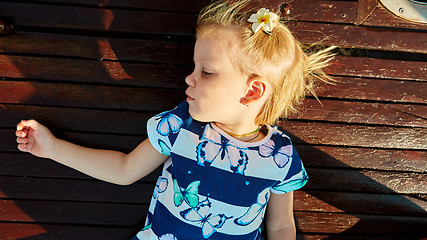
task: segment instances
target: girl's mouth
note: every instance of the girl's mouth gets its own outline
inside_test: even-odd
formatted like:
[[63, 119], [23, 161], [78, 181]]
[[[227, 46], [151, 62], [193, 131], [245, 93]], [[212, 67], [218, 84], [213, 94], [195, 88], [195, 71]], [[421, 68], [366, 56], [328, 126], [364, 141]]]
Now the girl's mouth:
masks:
[[187, 96], [186, 100], [187, 102], [192, 101], [196, 100], [195, 99], [189, 96], [189, 95], [186, 91], [186, 96]]

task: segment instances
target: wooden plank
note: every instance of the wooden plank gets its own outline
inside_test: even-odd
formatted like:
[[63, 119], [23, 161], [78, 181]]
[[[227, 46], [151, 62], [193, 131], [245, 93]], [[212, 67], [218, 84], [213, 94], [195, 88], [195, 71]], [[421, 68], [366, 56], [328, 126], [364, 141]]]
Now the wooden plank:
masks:
[[[419, 173], [426, 173], [427, 169], [427, 151], [393, 150], [374, 149], [322, 146], [296, 145], [296, 149], [303, 160], [305, 166], [312, 168], [335, 168], [346, 169], [369, 170], [392, 171], [399, 171]], [[50, 160], [37, 158], [28, 154], [18, 153], [0, 153], [0, 161], [2, 168], [0, 168], [0, 175], [57, 178], [65, 178], [88, 179], [89, 177], [74, 170]], [[155, 181], [158, 175], [160, 175], [160, 169], [159, 169], [143, 179], [143, 181]], [[13, 136], [9, 136], [9, 139], [11, 147], [16, 147]], [[6, 148], [2, 146], [1, 150]]]
[[336, 234], [353, 235], [351, 234], [374, 237], [372, 236], [387, 237], [398, 237], [406, 239], [420, 238], [425, 237], [425, 233], [423, 230], [427, 222], [427, 218], [405, 217], [385, 216], [350, 214], [318, 213], [304, 212], [295, 212], [296, 222], [297, 227], [301, 232], [314, 233], [324, 233], [329, 234], [334, 233]]
[[416, 53], [427, 53], [427, 33], [425, 32], [411, 31], [399, 29], [383, 28], [377, 28], [362, 26], [336, 24], [332, 24], [316, 22], [288, 22], [287, 24], [294, 33], [298, 40], [306, 44], [313, 44], [315, 43], [330, 46], [332, 45], [340, 47], [387, 51], [407, 52]]
[[[14, 176], [18, 177], [22, 176], [29, 177], [56, 178], [79, 179], [88, 180], [93, 178], [86, 175], [66, 166], [49, 159], [44, 159], [36, 157], [30, 154], [24, 153], [4, 153], [0, 152], [0, 163], [2, 164], [2, 168], [0, 168], [0, 176]], [[161, 176], [162, 167], [160, 167], [139, 181], [141, 182], [155, 182], [160, 174]]]
[[331, 61], [331, 65], [326, 69], [329, 74], [345, 76], [364, 77], [374, 78], [391, 79], [411, 80], [420, 81], [427, 81], [427, 68], [425, 62], [417, 61], [406, 61], [387, 59], [360, 57], [337, 56]]
[[0, 76], [10, 78], [31, 79], [54, 80], [91, 83], [104, 83], [116, 85], [148, 86], [152, 87], [169, 88], [183, 88], [186, 86], [184, 79], [191, 71], [191, 67], [137, 63], [126, 63], [107, 61], [72, 59], [44, 57], [27, 57], [6, 55], [0, 55]]
[[196, 14], [158, 12], [150, 11], [140, 11], [116, 9], [110, 9], [62, 6], [22, 3], [0, 2], [0, 16], [13, 16], [17, 27], [34, 27], [72, 29], [76, 29], [88, 31], [109, 31], [129, 33], [140, 33], [170, 35], [185, 35], [190, 36], [194, 35], [197, 16]]
[[357, 15], [357, 19], [356, 24], [362, 24], [369, 16], [374, 10], [374, 9], [378, 7], [379, 3], [377, 0], [359, 0], [358, 2]]
[[83, 85], [28, 82], [0, 81], [0, 102], [7, 103], [14, 103], [40, 105], [68, 107], [98, 108], [129, 109], [141, 111], [162, 111], [171, 109], [184, 99], [185, 95], [184, 90], [164, 89], [138, 88], [120, 87]]
[[14, 127], [19, 122], [24, 119], [35, 119], [47, 126], [58, 131], [67, 131], [82, 132], [101, 133], [139, 135], [146, 134], [146, 123], [149, 118], [153, 117], [157, 113], [145, 113], [129, 111], [115, 111], [105, 110], [83, 109], [68, 108], [48, 107], [13, 105], [8, 105], [2, 104], [0, 108], [0, 127]]
[[340, 191], [364, 193], [405, 194], [427, 194], [427, 178], [425, 174], [395, 172], [361, 171], [350, 170], [328, 169], [308, 168], [307, 170], [310, 180], [307, 184], [305, 189], [310, 190]]
[[321, 240], [325, 239], [344, 240], [396, 240], [396, 238], [392, 237], [379, 236], [371, 237], [367, 236], [351, 235], [343, 235], [331, 234], [329, 235], [325, 234], [319, 235], [321, 234], [313, 234], [307, 233], [309, 234], [297, 234], [296, 239], [297, 240]]
[[107, 0], [109, 1], [101, 0], [41, 0], [37, 3], [54, 4], [79, 5], [85, 5], [93, 7], [119, 8], [128, 8], [143, 9], [160, 10], [164, 10], [178, 12], [192, 12], [196, 13], [203, 7], [210, 2], [207, 0], [187, 0], [183, 1], [171, 0], [144, 1], [134, 0]]
[[154, 187], [154, 183], [139, 182], [128, 186], [121, 186], [100, 181], [77, 180], [61, 179], [32, 178], [10, 177], [2, 176], [0, 179], [0, 198], [5, 198], [17, 200], [19, 199], [46, 200], [75, 201], [95, 202], [114, 203], [141, 204], [146, 204], [150, 203], [151, 198]]
[[[76, 224], [119, 226], [124, 226], [131, 227], [139, 223], [144, 220], [148, 209], [148, 205], [122, 204], [100, 203], [72, 202], [49, 201], [13, 200], [0, 200], [0, 221], [17, 222], [37, 222], [61, 224]], [[416, 208], [408, 205], [405, 201], [415, 201], [421, 205], [423, 201], [403, 196], [398, 196], [367, 194], [359, 194], [320, 192], [313, 193], [313, 192], [308, 193], [297, 191], [295, 194], [294, 211], [328, 212], [338, 213], [346, 211], [355, 214], [365, 213], [396, 216], [400, 215], [412, 217], [418, 216], [425, 217], [425, 211], [420, 207]]]
[[368, 148], [325, 146], [301, 145], [297, 144], [295, 146], [305, 165], [309, 167], [334, 168], [366, 170], [399, 171], [422, 173], [427, 173], [427, 151], [401, 150], [396, 150]]
[[[316, 0], [314, 1], [306, 0], [304, 1], [293, 1], [290, 3], [292, 7], [291, 12], [289, 17], [293, 20], [304, 21], [334, 22], [343, 23], [354, 23], [356, 19], [357, 2], [343, 1], [328, 1]], [[308, 8], [311, 11], [307, 11]]]
[[[280, 127], [291, 137], [294, 143], [330, 145], [346, 146], [351, 147], [386, 148], [406, 150], [417, 150], [421, 151], [425, 150], [427, 141], [425, 141], [427, 129], [411, 128], [399, 128], [375, 126], [346, 125], [342, 124], [321, 123], [311, 122], [306, 123], [302, 122], [289, 122], [280, 122]], [[142, 141], [142, 137], [101, 134], [100, 134], [55, 132], [58, 137], [83, 145], [90, 147], [103, 148], [110, 148], [127, 152], [131, 150]], [[0, 135], [2, 140], [1, 144], [3, 151], [16, 151], [15, 134], [15, 129], [0, 129]]]
[[28, 54], [89, 58], [97, 60], [140, 61], [173, 64], [192, 64], [194, 43], [163, 41], [155, 41], [136, 39], [114, 38], [97, 37], [44, 33], [16, 31], [14, 34], [0, 38], [0, 52], [18, 54], [22, 53]]
[[[191, 67], [183, 66], [157, 65], [89, 60], [40, 57], [35, 57], [4, 55], [0, 55], [0, 76], [10, 78], [26, 78], [52, 80], [58, 80], [78, 82], [93, 82], [115, 84], [176, 88], [185, 88], [186, 86], [184, 79], [191, 71]], [[427, 69], [424, 62], [391, 60], [387, 59], [380, 59], [361, 57], [352, 57], [336, 56], [331, 65], [327, 68], [327, 72], [332, 75], [371, 78], [405, 80], [426, 81]], [[410, 89], [414, 84], [408, 84]], [[395, 85], [398, 83], [391, 83]]]
[[[316, 92], [319, 97], [327, 97], [345, 99], [359, 99], [363, 100], [386, 101], [404, 103], [427, 103], [426, 91], [427, 87], [427, 82], [418, 82], [394, 80], [364, 78], [342, 77], [336, 77], [337, 83], [333, 84], [327, 84], [321, 83], [317, 84]], [[408, 112], [408, 111], [402, 109], [402, 106], [395, 105], [394, 107], [402, 110]], [[421, 114], [415, 114], [421, 116]]]
[[[115, 150], [122, 151], [126, 153], [132, 150], [146, 138], [146, 135], [137, 136], [133, 135], [132, 136], [109, 134], [102, 134], [80, 133], [61, 132], [54, 129], [50, 129], [56, 134], [54, 135], [60, 138], [81, 145], [93, 148], [99, 148]], [[16, 142], [15, 129], [0, 129], [0, 147], [1, 151], [10, 152], [15, 152], [19, 151], [17, 148]]]
[[[5, 229], [5, 232], [0, 233], [2, 238], [6, 240], [10, 240], [35, 237], [39, 239], [48, 240], [73, 240], [77, 238], [82, 239], [90, 238], [91, 239], [96, 239], [100, 237], [105, 240], [129, 239], [139, 231], [143, 227], [143, 223], [139, 228], [132, 229], [122, 228], [119, 229], [115, 228], [108, 228], [84, 226], [86, 227], [78, 226], [53, 225], [18, 223], [0, 223], [0, 229]], [[316, 240], [331, 238], [338, 240], [386, 240], [397, 239], [392, 237], [377, 236], [373, 237], [352, 235], [343, 235], [330, 234], [332, 235], [325, 234], [321, 235], [317, 234], [297, 234], [297, 240]]]
[[71, 224], [107, 226], [133, 227], [143, 221], [148, 211], [148, 205], [134, 204], [89, 203], [81, 202], [46, 201], [16, 200], [0, 200], [0, 221], [17, 222], [25, 222], [29, 223], [34, 222], [52, 223], [59, 224]]
[[[120, 186], [98, 181], [62, 179], [30, 178], [26, 178], [2, 176], [0, 179], [0, 198], [21, 199], [56, 200], [77, 201], [120, 203], [130, 203], [149, 204], [154, 183], [140, 182], [127, 186]], [[406, 194], [427, 194], [427, 179], [423, 174], [394, 172], [363, 171], [331, 169], [319, 169], [307, 168], [308, 173], [310, 180], [305, 188], [306, 190], [341, 191], [357, 193]]]
[[316, 191], [294, 191], [294, 211], [338, 213], [366, 214], [398, 216], [421, 217], [426, 217], [427, 205], [426, 201], [419, 199], [403, 195], [355, 193], [332, 192]]
[[[423, 127], [427, 127], [427, 105], [406, 105], [402, 107], [400, 105], [396, 104], [366, 103], [362, 102], [335, 100], [322, 99], [320, 103], [315, 99], [305, 99], [302, 106], [299, 108], [300, 112], [287, 116], [290, 119], [321, 120], [331, 122], [335, 121], [340, 122], [366, 124], [370, 124], [396, 126]], [[403, 111], [404, 108], [410, 111]]]
[[[86, 226], [71, 226], [55, 224], [57, 225], [38, 223], [40, 224], [16, 223], [0, 223], [0, 230], [1, 228], [0, 237], [5, 240], [26, 239], [60, 240], [85, 239], [98, 239], [100, 236], [104, 240], [130, 239], [138, 231], [133, 228], [120, 228], [108, 227]], [[144, 226], [141, 223], [141, 228]]]
[[[427, 160], [426, 151], [394, 150], [373, 149], [323, 146], [297, 145], [295, 146], [306, 167], [315, 168], [336, 168], [347, 169], [370, 170], [393, 171], [399, 171], [419, 173], [426, 173], [427, 169]], [[0, 153], [0, 160], [2, 167], [0, 170], [0, 175], [59, 178], [71, 178], [84, 179], [88, 177], [64, 166], [49, 160], [37, 158], [27, 154], [7, 153]], [[160, 169], [149, 176], [146, 177], [142, 180], [149, 181], [154, 181], [160, 172]], [[11, 145], [15, 145], [13, 136], [9, 136]]]
[[[146, 1], [130, 0], [111, 0], [107, 1], [101, 0], [42, 0], [37, 2], [47, 3], [51, 3], [56, 4], [61, 3], [69, 5], [85, 5], [112, 8], [118, 8], [116, 7], [124, 8], [147, 9], [173, 11], [198, 13], [201, 8], [208, 5], [211, 2], [208, 0], [188, 0], [184, 1], [168, 0], [162, 0], [150, 2]], [[282, 1], [278, 0], [257, 0], [250, 3], [250, 7], [254, 7], [257, 9], [263, 7], [267, 8], [271, 10], [273, 9], [277, 11]]]
[[373, 26], [382, 26], [394, 28], [405, 28], [410, 29], [427, 30], [427, 24], [426, 24], [415, 22], [410, 21], [399, 17], [387, 10], [383, 5], [379, 4], [366, 19], [363, 23], [364, 25]]
[[[83, 132], [119, 134], [136, 134], [140, 135], [146, 133], [145, 128], [146, 121], [151, 117], [160, 112], [146, 113], [127, 111], [100, 110], [36, 106], [27, 106], [8, 104], [0, 104], [0, 119], [5, 119], [0, 122], [0, 127], [14, 128], [17, 123], [23, 119], [36, 119], [46, 125], [59, 130]], [[415, 111], [403, 111], [399, 109], [395, 109], [393, 104], [362, 103], [356, 102], [348, 102], [333, 100], [322, 100], [322, 107], [315, 99], [306, 99], [299, 113], [290, 115], [288, 119], [317, 120], [332, 122], [341, 122], [396, 126], [427, 127], [427, 107], [418, 105], [409, 106], [408, 108]], [[106, 119], [101, 122], [98, 119]], [[421, 116], [417, 117], [416, 112]], [[78, 119], [83, 121], [74, 121]]]
[[286, 122], [280, 122], [279, 125], [281, 127], [290, 135], [294, 142], [298, 143], [319, 144], [346, 146], [352, 146], [376, 148], [390, 148], [406, 150], [414, 149], [415, 150], [423, 150], [427, 149], [427, 129], [423, 128], [401, 128], [381, 126], [348, 125], [342, 124], [323, 123], [311, 122], [303, 122], [290, 121]]

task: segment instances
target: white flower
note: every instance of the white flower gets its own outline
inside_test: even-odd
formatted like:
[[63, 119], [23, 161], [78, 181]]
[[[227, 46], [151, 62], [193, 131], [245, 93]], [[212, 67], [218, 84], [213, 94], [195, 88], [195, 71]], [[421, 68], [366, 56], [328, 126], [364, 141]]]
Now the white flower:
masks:
[[248, 20], [248, 21], [253, 23], [252, 25], [252, 29], [254, 33], [255, 33], [261, 29], [262, 27], [264, 31], [265, 31], [269, 33], [272, 31], [273, 27], [273, 23], [278, 17], [278, 15], [272, 12], [269, 12], [269, 10], [264, 8], [261, 8], [256, 14], [252, 14]]

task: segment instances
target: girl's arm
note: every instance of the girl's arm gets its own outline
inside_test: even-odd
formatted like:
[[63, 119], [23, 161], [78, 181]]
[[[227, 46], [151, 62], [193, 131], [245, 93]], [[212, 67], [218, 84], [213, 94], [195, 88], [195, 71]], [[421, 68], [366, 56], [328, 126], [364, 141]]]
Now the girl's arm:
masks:
[[151, 144], [148, 139], [145, 140], [134, 149], [131, 153], [127, 154], [117, 151], [93, 149], [80, 146], [57, 138], [45, 127], [34, 120], [21, 121], [18, 125], [16, 133], [19, 150], [31, 153], [35, 156], [52, 159], [60, 163], [75, 169], [95, 178], [112, 183], [123, 185], [127, 185], [136, 181], [145, 176], [154, 170], [166, 160], [168, 156], [159, 153]]
[[293, 213], [293, 191], [285, 194], [276, 194], [272, 193], [267, 207], [266, 220], [266, 224], [267, 234], [268, 240], [294, 240], [296, 237], [295, 223]]

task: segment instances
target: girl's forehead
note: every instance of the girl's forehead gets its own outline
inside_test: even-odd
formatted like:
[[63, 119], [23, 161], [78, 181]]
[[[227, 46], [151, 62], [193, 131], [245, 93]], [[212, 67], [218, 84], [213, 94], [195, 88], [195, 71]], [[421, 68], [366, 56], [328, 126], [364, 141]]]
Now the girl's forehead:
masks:
[[218, 56], [222, 56], [226, 55], [227, 57], [231, 57], [236, 54], [240, 46], [240, 40], [237, 34], [233, 32], [229, 31], [224, 31], [216, 30], [214, 31], [210, 31], [203, 34], [198, 34], [195, 47], [195, 53], [194, 51], [195, 57], [200, 57], [196, 55], [206, 56], [204, 55]]

